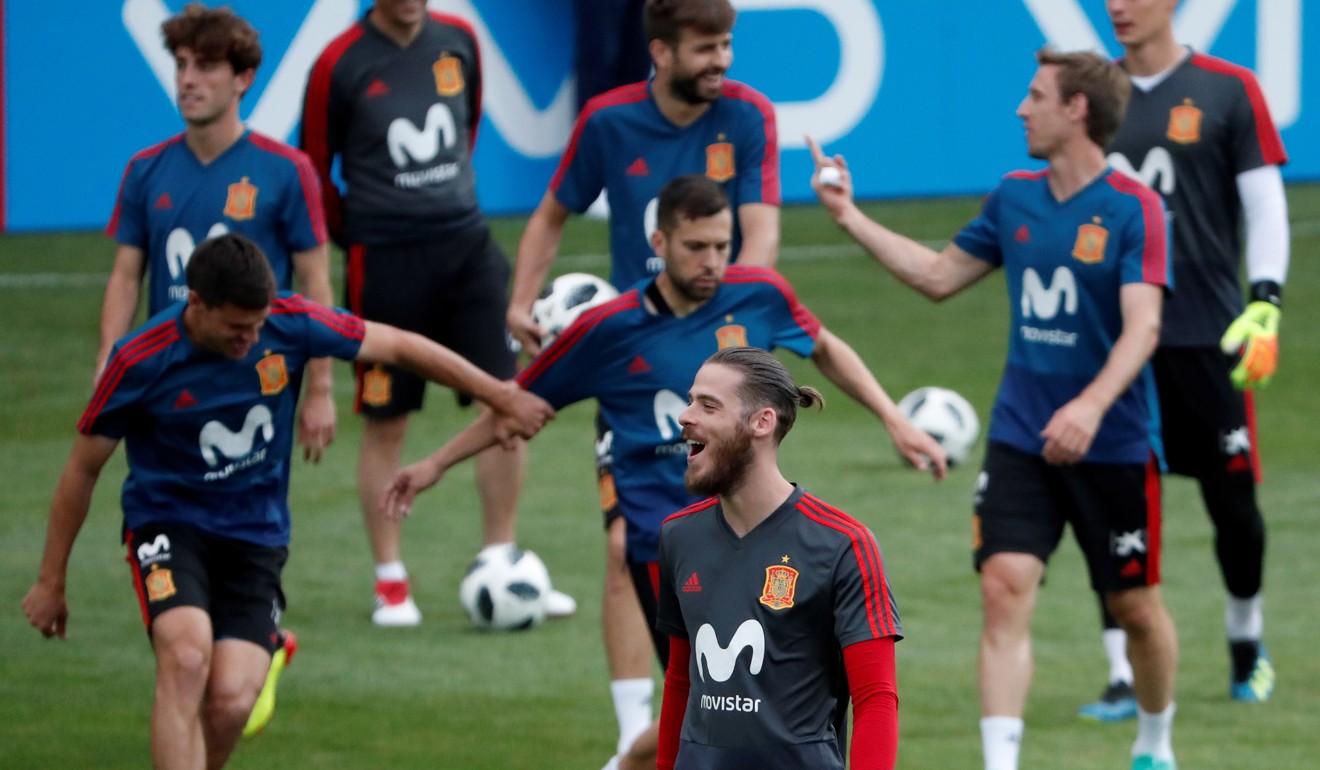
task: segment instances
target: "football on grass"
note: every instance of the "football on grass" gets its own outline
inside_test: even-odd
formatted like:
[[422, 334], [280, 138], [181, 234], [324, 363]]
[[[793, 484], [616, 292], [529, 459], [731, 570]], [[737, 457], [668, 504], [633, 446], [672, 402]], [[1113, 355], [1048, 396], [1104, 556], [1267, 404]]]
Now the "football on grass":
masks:
[[485, 630], [518, 630], [530, 628], [541, 623], [546, 618], [546, 607], [550, 584], [547, 568], [539, 557], [531, 551], [509, 548], [487, 556], [479, 556], [469, 567], [460, 585], [460, 600], [474, 625]]
[[541, 342], [546, 347], [583, 312], [618, 296], [618, 292], [611, 284], [595, 275], [584, 273], [569, 273], [555, 278], [542, 292], [538, 299], [532, 303], [532, 319], [547, 332]]
[[966, 399], [954, 391], [942, 387], [928, 386], [913, 391], [902, 398], [898, 403], [898, 407], [915, 426], [935, 438], [944, 449], [951, 464], [962, 464], [966, 462], [979, 435], [979, 420], [974, 409]]

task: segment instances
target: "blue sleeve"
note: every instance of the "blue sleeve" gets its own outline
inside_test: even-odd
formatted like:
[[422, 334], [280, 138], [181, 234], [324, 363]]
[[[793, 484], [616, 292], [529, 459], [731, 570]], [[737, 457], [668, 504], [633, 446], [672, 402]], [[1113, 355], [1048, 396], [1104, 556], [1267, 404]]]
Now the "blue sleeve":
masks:
[[818, 318], [804, 305], [800, 303], [792, 286], [776, 272], [771, 274], [775, 277], [766, 284], [768, 292], [772, 292], [774, 296], [768, 297], [765, 304], [773, 309], [772, 322], [774, 326], [773, 346], [786, 349], [803, 358], [809, 357], [814, 351], [815, 344], [822, 325]]
[[605, 187], [604, 168], [601, 149], [606, 143], [598, 135], [603, 131], [596, 113], [581, 116], [551, 187], [553, 193], [558, 202], [570, 210], [580, 214], [593, 203]]
[[1003, 256], [999, 243], [999, 214], [1000, 188], [996, 187], [985, 199], [980, 214], [970, 222], [954, 237], [953, 241], [957, 246], [973, 256], [996, 266], [1003, 266]]
[[118, 440], [125, 437], [133, 425], [141, 422], [139, 403], [150, 381], [144, 370], [147, 364], [127, 365], [123, 361], [121, 349], [124, 341], [131, 338], [126, 337], [115, 344], [107, 361], [106, 372], [98, 383], [92, 398], [78, 425], [79, 432], [90, 435], [98, 435]]
[[365, 322], [357, 316], [340, 308], [327, 307], [298, 296], [304, 302], [308, 353], [310, 358], [331, 357], [353, 361], [358, 355], [365, 331]]
[[323, 219], [319, 211], [313, 212], [312, 206], [321, 207], [320, 189], [310, 162], [303, 158], [288, 163], [285, 173], [285, 187], [280, 216], [287, 248], [292, 253], [307, 251], [317, 246], [327, 238], [318, 231], [317, 223]]
[[112, 230], [109, 234], [120, 244], [136, 247], [146, 251], [148, 244], [148, 231], [146, 219], [146, 207], [143, 200], [145, 193], [145, 185], [141, 162], [135, 163], [130, 161], [121, 184], [111, 226]]
[[596, 350], [599, 326], [590, 326], [585, 318], [580, 317], [571, 324], [518, 375], [517, 381], [527, 390], [543, 398], [557, 410], [582, 400], [594, 397], [601, 389], [599, 377], [595, 376], [601, 366]]
[[746, 118], [743, 124], [742, 138], [735, 151], [736, 174], [735, 179], [737, 189], [735, 198], [742, 203], [763, 203], [778, 206], [782, 199], [780, 186], [779, 157], [773, 111], [766, 117], [757, 108], [757, 102], [749, 101], [744, 104]]
[[1173, 276], [1171, 271], [1172, 255], [1169, 250], [1172, 243], [1169, 219], [1162, 198], [1153, 192], [1144, 189], [1135, 197], [1131, 212], [1123, 224], [1119, 258], [1121, 284], [1148, 283], [1173, 289]]

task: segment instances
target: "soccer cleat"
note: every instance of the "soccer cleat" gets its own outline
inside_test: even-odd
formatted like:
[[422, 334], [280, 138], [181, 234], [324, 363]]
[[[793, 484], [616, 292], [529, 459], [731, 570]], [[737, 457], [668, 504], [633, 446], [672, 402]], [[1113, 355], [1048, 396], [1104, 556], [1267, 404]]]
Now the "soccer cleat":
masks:
[[422, 619], [421, 614], [410, 594], [408, 580], [391, 581], [377, 580], [375, 586], [375, 608], [372, 614], [372, 621], [376, 626], [387, 627], [410, 627], [419, 625]]
[[1102, 722], [1116, 722], [1130, 720], [1136, 718], [1138, 708], [1134, 692], [1130, 683], [1122, 681], [1116, 681], [1110, 683], [1097, 701], [1080, 707], [1078, 711], [1079, 718]]
[[280, 630], [281, 645], [272, 656], [271, 661], [263, 687], [253, 707], [242, 733], [244, 737], [251, 737], [262, 732], [273, 718], [276, 704], [276, 688], [279, 677], [292, 660], [297, 650], [297, 639], [293, 632], [286, 630]]
[[1151, 755], [1141, 755], [1133, 758], [1131, 770], [1176, 770], [1177, 766], [1175, 760], [1171, 757], [1167, 759], [1158, 759]]
[[[1270, 659], [1263, 645], [1258, 641], [1229, 643], [1235, 668], [1230, 684], [1230, 697], [1234, 700], [1246, 702], [1266, 702], [1271, 698], [1275, 684], [1275, 673]], [[1245, 665], [1239, 668], [1239, 657], [1250, 661], [1254, 658], [1248, 670]], [[1247, 670], [1247, 675], [1243, 678], [1238, 678], [1238, 670]]]
[[546, 598], [546, 617], [551, 618], [564, 618], [572, 616], [576, 612], [577, 604], [574, 598], [558, 590], [551, 589]]

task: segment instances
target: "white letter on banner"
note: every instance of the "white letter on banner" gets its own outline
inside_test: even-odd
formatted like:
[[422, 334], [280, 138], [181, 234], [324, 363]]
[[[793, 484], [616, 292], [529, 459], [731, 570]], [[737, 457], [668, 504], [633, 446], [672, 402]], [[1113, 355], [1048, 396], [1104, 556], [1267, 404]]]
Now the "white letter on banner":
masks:
[[738, 10], [761, 11], [799, 9], [811, 10], [826, 18], [838, 36], [840, 44], [840, 64], [834, 80], [826, 91], [815, 99], [798, 102], [777, 102], [775, 106], [781, 149], [805, 148], [803, 136], [809, 132], [823, 145], [845, 136], [868, 114], [877, 97], [882, 79], [885, 56], [882, 22], [872, 0], [733, 0]]
[[[1291, 126], [1300, 114], [1301, 38], [1301, 0], [1261, 0], [1257, 5], [1257, 74], [1277, 126], [1282, 129]], [[1077, 0], [1022, 0], [1051, 45], [1064, 50], [1091, 50], [1110, 55]], [[1199, 51], [1209, 51], [1239, 0], [1184, 0], [1174, 17], [1174, 37]]]

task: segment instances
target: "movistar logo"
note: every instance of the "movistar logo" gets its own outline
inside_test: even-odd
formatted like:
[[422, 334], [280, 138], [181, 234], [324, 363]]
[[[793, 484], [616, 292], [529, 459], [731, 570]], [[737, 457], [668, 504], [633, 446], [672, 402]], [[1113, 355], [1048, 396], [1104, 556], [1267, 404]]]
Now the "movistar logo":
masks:
[[221, 422], [214, 420], [207, 423], [202, 428], [199, 439], [201, 453], [207, 464], [214, 467], [220, 462], [220, 455], [231, 460], [242, 458], [252, 453], [256, 437], [259, 431], [264, 441], [269, 442], [273, 439], [275, 431], [272, 414], [269, 408], [262, 404], [258, 404], [249, 411], [242, 427], [238, 432], [232, 432]]
[[170, 540], [165, 534], [159, 534], [152, 542], [139, 545], [136, 552], [139, 563], [144, 566], [151, 563], [164, 560], [169, 558]]
[[765, 635], [761, 624], [755, 620], [747, 620], [742, 623], [735, 632], [727, 647], [721, 645], [713, 626], [708, 623], [701, 626], [697, 634], [693, 651], [696, 657], [698, 672], [704, 682], [708, 678], [718, 682], [726, 682], [731, 678], [738, 658], [744, 649], [751, 649], [751, 658], [748, 670], [753, 675], [759, 674], [763, 664], [765, 653]]
[[663, 389], [656, 393], [653, 402], [653, 410], [656, 427], [663, 441], [672, 441], [681, 435], [681, 428], [678, 422], [678, 417], [687, 405], [686, 400], [671, 390]]
[[407, 118], [400, 117], [392, 121], [388, 127], [386, 141], [391, 158], [398, 169], [407, 168], [411, 162], [417, 164], [429, 163], [437, 157], [441, 147], [452, 148], [456, 142], [457, 130], [453, 114], [449, 107], [441, 102], [431, 106], [426, 115], [425, 125], [419, 129]]
[[1040, 275], [1032, 268], [1027, 268], [1023, 274], [1021, 305], [1021, 312], [1024, 319], [1035, 317], [1047, 320], [1055, 317], [1061, 309], [1070, 316], [1076, 313], [1078, 304], [1078, 292], [1074, 276], [1067, 267], [1059, 266], [1054, 272], [1048, 285], [1043, 282]]
[[1134, 168], [1126, 157], [1118, 152], [1109, 153], [1108, 162], [1117, 170], [1140, 181], [1166, 197], [1172, 194], [1176, 188], [1176, 176], [1172, 156], [1164, 147], [1153, 147], [1146, 155], [1139, 170]]

